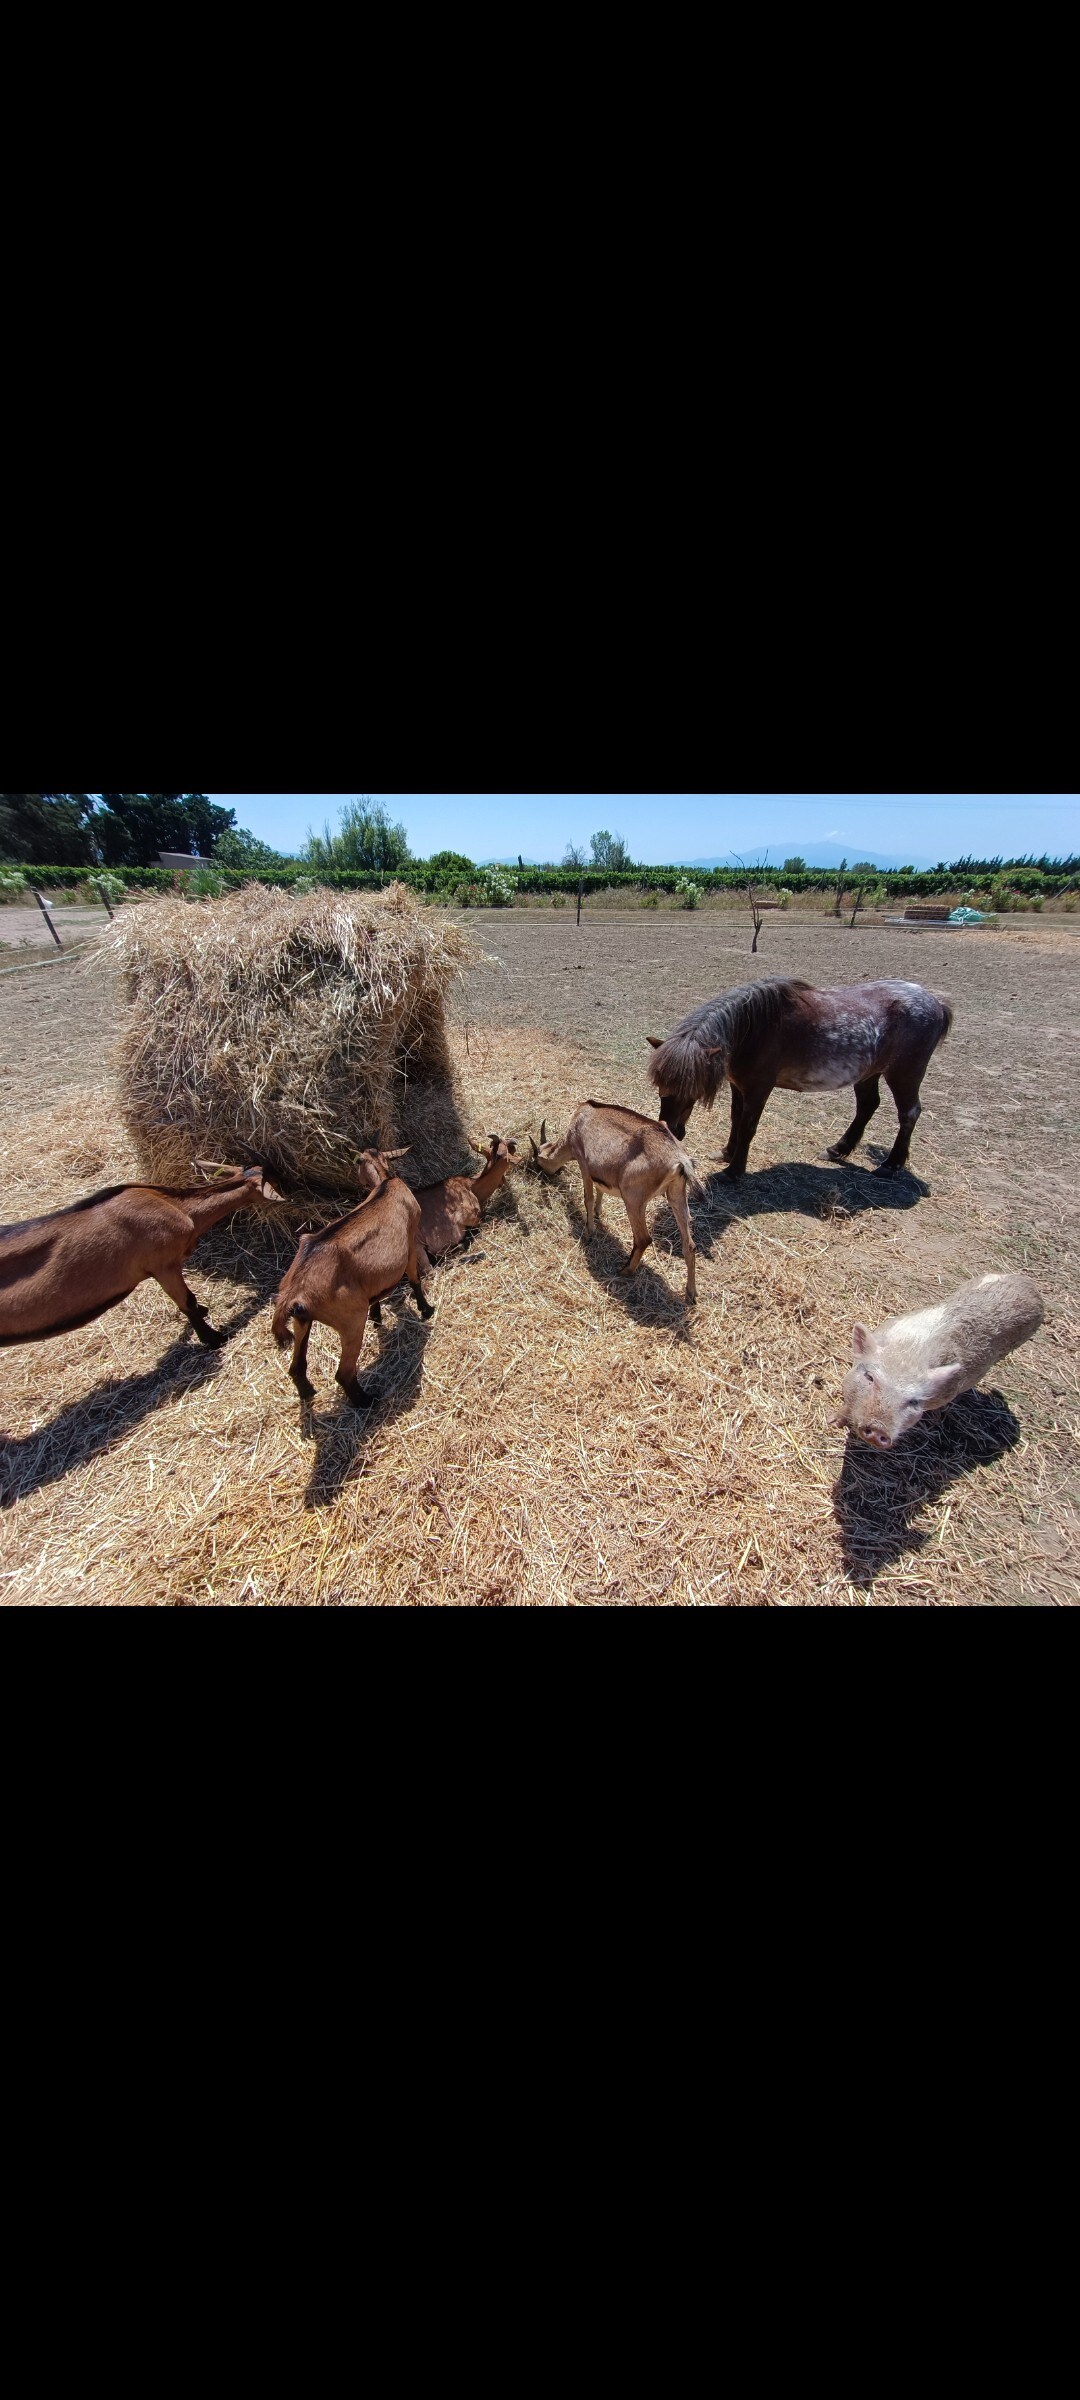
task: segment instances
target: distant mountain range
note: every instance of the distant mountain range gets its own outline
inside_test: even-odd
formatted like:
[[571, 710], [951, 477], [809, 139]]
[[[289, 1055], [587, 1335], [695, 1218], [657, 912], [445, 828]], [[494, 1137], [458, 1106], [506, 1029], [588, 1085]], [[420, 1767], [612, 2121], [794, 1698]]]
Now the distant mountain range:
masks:
[[[909, 853], [904, 857], [869, 846], [865, 849], [851, 842], [845, 845], [829, 842], [791, 844], [771, 842], [767, 847], [748, 846], [739, 853], [747, 863], [759, 869], [763, 861], [768, 872], [782, 869], [785, 856], [802, 856], [809, 868], [839, 867], [845, 859], [850, 863], [865, 857], [878, 867], [889, 871], [908, 864], [916, 869], [933, 868], [938, 862]], [[667, 862], [705, 869], [736, 866], [739, 862], [731, 853], [722, 855]]]

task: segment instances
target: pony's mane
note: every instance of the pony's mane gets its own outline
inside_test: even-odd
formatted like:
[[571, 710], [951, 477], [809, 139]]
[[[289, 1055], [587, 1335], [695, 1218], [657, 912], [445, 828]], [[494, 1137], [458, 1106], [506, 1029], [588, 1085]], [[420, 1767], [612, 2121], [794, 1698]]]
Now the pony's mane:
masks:
[[784, 1010], [794, 995], [814, 988], [801, 978], [770, 978], [728, 991], [691, 1012], [653, 1055], [648, 1069], [653, 1084], [677, 1095], [683, 1103], [711, 1105], [721, 1087], [730, 1058], [747, 1040], [757, 1039], [774, 1030]]

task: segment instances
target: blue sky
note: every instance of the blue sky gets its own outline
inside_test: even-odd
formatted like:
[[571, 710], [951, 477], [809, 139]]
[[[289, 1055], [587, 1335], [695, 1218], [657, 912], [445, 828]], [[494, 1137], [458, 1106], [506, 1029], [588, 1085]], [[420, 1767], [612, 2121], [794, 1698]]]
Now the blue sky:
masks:
[[[849, 857], [933, 864], [968, 854], [985, 857], [1048, 853], [1055, 857], [1080, 850], [1080, 795], [995, 795], [602, 794], [429, 794], [381, 794], [393, 820], [403, 820], [413, 854], [421, 858], [441, 849], [457, 849], [477, 861], [521, 852], [527, 859], [559, 861], [568, 842], [587, 844], [592, 832], [603, 827], [623, 835], [635, 861], [660, 864], [740, 852], [747, 860], [777, 862], [796, 851], [812, 863], [819, 848], [826, 864], [841, 848]], [[299, 849], [309, 828], [335, 822], [346, 794], [214, 794], [209, 797], [235, 809], [237, 823], [286, 853]]]

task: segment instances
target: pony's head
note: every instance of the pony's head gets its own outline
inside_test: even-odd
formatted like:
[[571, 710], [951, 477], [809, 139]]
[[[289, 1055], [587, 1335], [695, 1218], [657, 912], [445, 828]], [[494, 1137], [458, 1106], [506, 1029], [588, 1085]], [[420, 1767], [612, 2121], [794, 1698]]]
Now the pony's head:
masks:
[[646, 1037], [655, 1054], [649, 1065], [649, 1074], [660, 1095], [659, 1118], [680, 1142], [685, 1138], [686, 1122], [697, 1100], [711, 1102], [723, 1081], [722, 1045], [705, 1046], [688, 1040], [682, 1032], [678, 1032], [665, 1041], [653, 1036]]

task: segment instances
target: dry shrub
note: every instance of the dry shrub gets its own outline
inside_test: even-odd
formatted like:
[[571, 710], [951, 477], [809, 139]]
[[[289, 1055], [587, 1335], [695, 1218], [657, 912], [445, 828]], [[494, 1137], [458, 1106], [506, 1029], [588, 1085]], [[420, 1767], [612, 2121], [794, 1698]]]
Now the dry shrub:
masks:
[[300, 896], [251, 884], [239, 893], [197, 906], [169, 896], [121, 919], [99, 955], [118, 958], [129, 1008], [116, 1059], [121, 1115], [134, 1140], [141, 1173], [160, 1182], [188, 1182], [196, 1155], [264, 1165], [301, 1206], [318, 1194], [353, 1192], [355, 1152], [369, 1144], [411, 1147], [403, 1171], [418, 1186], [469, 1164], [448, 1049], [443, 1007], [454, 976], [479, 955], [463, 930], [450, 919], [421, 910], [400, 885], [378, 896], [317, 890]]

